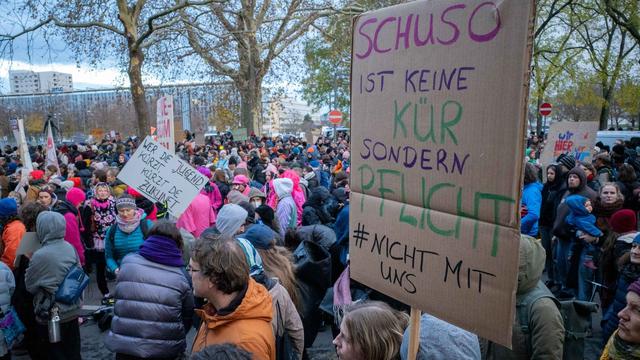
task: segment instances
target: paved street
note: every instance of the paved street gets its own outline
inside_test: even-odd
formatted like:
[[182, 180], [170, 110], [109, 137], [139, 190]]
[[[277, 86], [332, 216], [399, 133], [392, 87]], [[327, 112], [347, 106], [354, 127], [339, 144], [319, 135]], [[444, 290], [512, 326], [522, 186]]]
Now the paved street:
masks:
[[[82, 357], [86, 360], [110, 360], [114, 358], [114, 354], [107, 350], [103, 342], [104, 333], [101, 332], [97, 325], [90, 317], [91, 310], [86, 310], [87, 317], [85, 322], [81, 325], [82, 351]], [[311, 359], [324, 360], [333, 360], [337, 359], [333, 346], [331, 343], [332, 339], [331, 331], [328, 325], [318, 336], [312, 348], [308, 350]], [[601, 338], [601, 333], [599, 325], [600, 317], [599, 312], [593, 320], [594, 328], [592, 337], [587, 339], [585, 346], [585, 360], [595, 360], [599, 359], [599, 353]], [[100, 303], [101, 295], [92, 276], [92, 281], [85, 294], [85, 308], [93, 308]], [[12, 360], [28, 360], [30, 356], [26, 355], [15, 354]], [[189, 345], [192, 341], [196, 332], [193, 328], [187, 337]], [[109, 286], [112, 287], [114, 283], [110, 281]]]
[[[103, 336], [106, 334], [101, 332], [96, 323], [90, 316], [94, 308], [100, 304], [101, 296], [92, 273], [92, 281], [85, 293], [85, 312], [87, 316], [80, 328], [81, 336], [81, 344], [82, 358], [86, 360], [110, 360], [114, 358], [114, 354], [109, 351], [104, 345]], [[332, 339], [330, 327], [326, 327], [324, 331], [319, 334], [314, 345], [309, 351], [310, 359], [327, 360], [337, 359], [333, 346], [331, 343]], [[29, 356], [25, 354], [14, 354], [13, 360], [30, 360]], [[195, 329], [192, 329], [187, 336], [187, 343], [191, 344], [196, 333]], [[108, 287], [112, 288], [114, 283], [110, 282]]]

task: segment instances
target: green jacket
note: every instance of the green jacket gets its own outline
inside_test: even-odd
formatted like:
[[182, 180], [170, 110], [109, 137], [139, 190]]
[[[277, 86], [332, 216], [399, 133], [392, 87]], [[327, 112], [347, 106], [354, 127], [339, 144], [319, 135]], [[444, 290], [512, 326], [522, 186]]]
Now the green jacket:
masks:
[[[512, 330], [512, 350], [486, 340], [481, 341], [482, 359], [501, 360], [519, 359], [526, 360], [539, 360], [562, 359], [565, 333], [562, 316], [555, 300], [549, 297], [541, 297], [531, 305], [529, 315], [528, 334], [523, 333], [517, 310]], [[522, 235], [520, 242], [520, 261], [518, 279], [518, 288], [516, 298], [516, 304], [520, 303], [529, 292], [541, 290], [540, 286], [544, 287], [543, 291], [549, 291], [540, 280], [545, 265], [545, 251], [538, 240], [528, 236]], [[529, 354], [528, 342], [530, 342], [531, 353]]]

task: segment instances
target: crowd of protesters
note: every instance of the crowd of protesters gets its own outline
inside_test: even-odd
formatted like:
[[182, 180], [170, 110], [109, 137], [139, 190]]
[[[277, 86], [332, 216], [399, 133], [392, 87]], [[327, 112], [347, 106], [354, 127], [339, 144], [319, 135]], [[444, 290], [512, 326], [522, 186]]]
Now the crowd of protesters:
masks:
[[[0, 152], [0, 308], [4, 314], [14, 311], [26, 326], [21, 341], [12, 344], [0, 338], [0, 359], [10, 359], [12, 347], [25, 350], [32, 359], [80, 359], [80, 313], [82, 300], [69, 304], [59, 303], [54, 295], [73, 266], [80, 266], [96, 281], [104, 307], [113, 310], [105, 329], [104, 345], [119, 359], [179, 359], [190, 353], [192, 359], [305, 359], [324, 323], [331, 324], [337, 356], [341, 359], [407, 359], [409, 307], [348, 278], [350, 149], [348, 133], [310, 143], [293, 137], [252, 137], [236, 142], [229, 133], [207, 138], [206, 144], [196, 144], [190, 134], [176, 145], [176, 154], [210, 180], [178, 218], [171, 216], [163, 203], [153, 203], [116, 177], [140, 143], [137, 138], [106, 140], [96, 143], [58, 146], [57, 165], [47, 163], [46, 150], [39, 146], [30, 149], [33, 170], [26, 170], [15, 148], [7, 147]], [[602, 303], [605, 359], [617, 359], [640, 350], [640, 266], [640, 238], [636, 222], [640, 184], [635, 179], [640, 159], [630, 143], [597, 149], [590, 164], [564, 155], [542, 169], [535, 161], [541, 142], [531, 139], [523, 186], [518, 298], [529, 307], [525, 328], [514, 324], [514, 350], [504, 348], [429, 315], [422, 315], [418, 359], [562, 359], [565, 330], [557, 299], [592, 300], [593, 283], [598, 284]], [[17, 254], [27, 232], [34, 233], [41, 246], [35, 251]], [[47, 335], [54, 311], [60, 322], [61, 341], [52, 342]], [[195, 341], [187, 343], [186, 336], [195, 327]]]
[[[0, 305], [3, 313], [13, 310], [26, 326], [22, 341], [10, 344], [0, 339], [0, 358], [10, 360], [12, 348], [26, 350], [32, 359], [81, 359], [79, 322], [82, 299], [72, 304], [61, 304], [54, 295], [73, 266], [81, 266], [94, 280], [103, 297], [102, 305], [113, 312], [105, 327], [104, 345], [119, 359], [179, 359], [190, 353], [193, 359], [213, 359], [217, 358], [294, 359], [309, 358], [306, 349], [312, 345], [324, 322], [332, 324], [337, 355], [342, 359], [398, 359], [407, 323], [406, 306], [348, 279], [349, 174], [350, 170], [349, 137], [345, 133], [334, 139], [320, 138], [313, 144], [294, 138], [252, 138], [235, 142], [229, 133], [208, 138], [206, 145], [194, 143], [192, 135], [176, 144], [176, 154], [210, 180], [178, 218], [171, 216], [163, 203], [154, 203], [120, 181], [117, 176], [139, 144], [137, 138], [105, 140], [95, 144], [64, 145], [57, 148], [58, 165], [47, 163], [47, 151], [40, 146], [30, 149], [33, 170], [27, 171], [15, 148], [7, 147], [0, 152], [0, 224], [1, 228]], [[20, 243], [28, 231], [35, 234], [40, 245], [37, 250], [19, 254]], [[51, 342], [47, 334], [52, 317], [59, 316], [61, 339]], [[447, 342], [436, 341], [450, 351], [456, 351], [453, 335]], [[472, 351], [480, 352], [475, 335], [468, 334]], [[187, 345], [186, 334], [195, 327], [195, 340]]]
[[[640, 203], [640, 139], [635, 138], [630, 141], [618, 141], [613, 147], [598, 142], [590, 154], [590, 161], [582, 161], [569, 154], [562, 154], [551, 163], [541, 164], [539, 159], [544, 145], [542, 138], [534, 135], [529, 139], [525, 166], [523, 194], [521, 201], [521, 233], [538, 238], [545, 253], [544, 269], [546, 282], [539, 284], [552, 300], [574, 300], [599, 303], [601, 318], [603, 359], [616, 359], [637, 358], [640, 354], [640, 319], [637, 298], [640, 274], [640, 235], [637, 222]], [[540, 336], [563, 325], [561, 319], [555, 322], [555, 327], [549, 325], [544, 329], [540, 328]], [[519, 291], [517, 303], [528, 295]]]

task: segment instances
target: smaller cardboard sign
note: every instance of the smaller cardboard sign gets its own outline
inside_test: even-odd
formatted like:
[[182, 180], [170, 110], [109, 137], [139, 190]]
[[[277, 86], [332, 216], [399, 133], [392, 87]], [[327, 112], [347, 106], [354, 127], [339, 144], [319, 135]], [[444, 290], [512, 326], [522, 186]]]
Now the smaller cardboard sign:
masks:
[[173, 154], [175, 153], [175, 133], [174, 124], [173, 101], [173, 96], [163, 96], [157, 100], [156, 116], [157, 122], [157, 141], [161, 144]]
[[238, 128], [240, 129], [231, 130], [232, 136], [233, 134], [234, 141], [246, 141], [248, 138], [247, 133], [247, 129], [245, 128]]
[[37, 237], [36, 232], [26, 232], [21, 240], [18, 248], [16, 252], [16, 257], [14, 261], [14, 267], [18, 267], [19, 257], [21, 255], [25, 255], [30, 256], [37, 250], [41, 248], [41, 244]]
[[130, 186], [151, 201], [166, 204], [170, 214], [174, 216], [179, 217], [207, 182], [207, 178], [187, 163], [171, 153], [158, 142], [154, 141], [151, 136], [147, 136], [140, 146], [118, 175], [118, 179]]
[[94, 139], [94, 140], [99, 141], [103, 139], [104, 137], [105, 132], [103, 128], [95, 128], [91, 129], [91, 134]]
[[598, 122], [559, 122], [551, 124], [550, 131], [544, 148], [540, 160], [543, 165], [547, 165], [553, 163], [558, 157], [561, 154], [573, 155], [577, 161], [590, 161], [594, 144], [599, 126]]

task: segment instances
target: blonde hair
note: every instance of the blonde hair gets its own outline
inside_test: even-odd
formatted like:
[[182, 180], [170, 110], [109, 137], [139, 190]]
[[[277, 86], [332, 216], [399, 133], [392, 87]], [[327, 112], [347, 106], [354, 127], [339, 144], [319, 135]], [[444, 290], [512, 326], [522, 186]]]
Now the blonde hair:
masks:
[[287, 291], [298, 312], [302, 311], [302, 305], [300, 301], [300, 296], [296, 284], [297, 282], [295, 276], [293, 265], [293, 257], [291, 252], [286, 248], [279, 246], [271, 246], [269, 250], [257, 249], [257, 250], [262, 260], [264, 270], [268, 277], [276, 277], [282, 285]]
[[616, 189], [617, 199], [617, 200], [624, 201], [624, 196], [621, 191], [619, 185], [613, 182], [605, 182], [601, 187], [599, 191], [599, 197], [601, 194], [603, 189], [608, 186], [612, 187]]
[[369, 302], [359, 303], [347, 308], [343, 321], [351, 339], [353, 346], [361, 351], [365, 359], [374, 360], [390, 360], [399, 359], [399, 353], [405, 328], [406, 328], [409, 320], [408, 315], [402, 312], [393, 309], [385, 303], [374, 301]]

